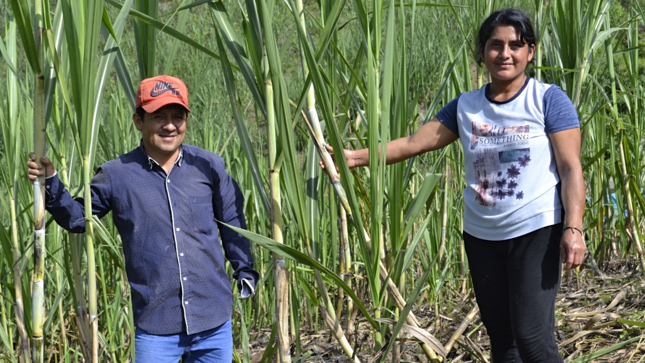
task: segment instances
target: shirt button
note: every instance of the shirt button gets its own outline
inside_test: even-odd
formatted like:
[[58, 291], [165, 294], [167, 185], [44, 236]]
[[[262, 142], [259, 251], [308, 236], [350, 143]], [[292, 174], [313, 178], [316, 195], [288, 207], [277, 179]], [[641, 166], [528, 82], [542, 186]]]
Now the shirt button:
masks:
[[180, 228], [176, 228], [176, 231], [179, 232], [180, 230]]
[[48, 185], [47, 184], [46, 189], [50, 189], [50, 185]]
[[180, 257], [181, 255], [183, 258], [184, 254], [185, 253], [180, 253]]
[[183, 277], [183, 280], [186, 281], [188, 279], [185, 277]]
[[167, 183], [170, 183], [171, 182], [170, 179], [167, 179]]
[[187, 301], [185, 301], [185, 304], [188, 305], [190, 303]]

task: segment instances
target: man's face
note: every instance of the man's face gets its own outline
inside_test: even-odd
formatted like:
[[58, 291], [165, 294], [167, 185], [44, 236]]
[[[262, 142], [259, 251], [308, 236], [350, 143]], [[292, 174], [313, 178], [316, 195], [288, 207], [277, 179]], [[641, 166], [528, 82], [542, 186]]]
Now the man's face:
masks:
[[188, 114], [183, 106], [176, 104], [169, 104], [152, 113], [145, 113], [143, 120], [135, 113], [133, 116], [133, 120], [138, 130], [142, 132], [142, 137], [145, 150], [148, 155], [157, 161], [162, 162], [178, 155], [180, 146], [184, 140], [186, 128], [186, 122], [188, 118]]

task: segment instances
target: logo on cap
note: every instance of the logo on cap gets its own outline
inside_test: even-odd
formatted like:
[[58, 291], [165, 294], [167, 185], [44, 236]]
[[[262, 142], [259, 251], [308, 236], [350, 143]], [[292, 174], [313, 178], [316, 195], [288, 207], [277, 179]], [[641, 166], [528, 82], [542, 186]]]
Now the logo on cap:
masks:
[[157, 82], [153, 89], [149, 92], [151, 97], [156, 97], [166, 92], [171, 91], [173, 95], [180, 95], [180, 93], [178, 89], [177, 88], [173, 88], [173, 83], [169, 82]]

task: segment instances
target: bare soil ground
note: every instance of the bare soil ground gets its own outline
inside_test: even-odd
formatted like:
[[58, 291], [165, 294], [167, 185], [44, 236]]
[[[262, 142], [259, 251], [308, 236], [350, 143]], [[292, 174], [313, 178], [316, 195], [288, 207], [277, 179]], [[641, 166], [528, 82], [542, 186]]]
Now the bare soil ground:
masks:
[[[603, 271], [585, 268], [579, 274], [565, 272], [556, 304], [556, 339], [566, 363], [587, 357], [584, 362], [614, 363], [625, 362], [645, 362], [645, 281], [633, 262], [623, 262], [604, 267]], [[474, 301], [472, 294], [455, 292], [439, 305], [439, 315], [426, 302], [412, 310], [421, 322], [421, 326], [444, 345], [473, 307]], [[478, 314], [448, 354], [447, 362], [490, 362], [490, 342]], [[305, 327], [301, 329], [302, 362], [350, 362], [328, 330], [314, 331]], [[358, 333], [348, 336], [361, 362], [373, 362], [378, 356], [373, 347], [374, 342], [370, 329], [358, 318]], [[428, 361], [412, 336], [400, 335], [398, 359], [402, 362], [424, 362]], [[253, 362], [260, 362], [269, 342], [270, 331], [264, 331], [251, 337], [251, 353]], [[392, 352], [384, 361], [393, 362]], [[600, 354], [604, 352], [600, 357], [588, 357], [592, 353]]]

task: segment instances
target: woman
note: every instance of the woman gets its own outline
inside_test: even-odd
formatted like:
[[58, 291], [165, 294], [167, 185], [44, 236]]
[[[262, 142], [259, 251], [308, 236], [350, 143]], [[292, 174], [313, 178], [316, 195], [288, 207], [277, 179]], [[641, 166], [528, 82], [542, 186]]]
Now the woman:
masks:
[[[391, 141], [387, 145], [387, 164], [395, 163], [426, 152], [443, 148], [459, 138], [463, 147], [467, 186], [464, 192], [464, 240], [477, 301], [491, 341], [493, 362], [562, 362], [554, 336], [554, 313], [555, 299], [560, 281], [560, 258], [569, 270], [582, 264], [586, 249], [582, 236], [585, 189], [579, 158], [581, 139], [577, 113], [567, 96], [556, 86], [542, 83], [527, 76], [525, 72], [534, 55], [536, 40], [530, 19], [520, 10], [507, 9], [491, 14], [481, 26], [478, 39], [480, 62], [484, 63], [491, 77], [491, 82], [478, 90], [462, 94], [443, 108], [432, 121], [422, 126], [411, 136]], [[350, 168], [369, 165], [368, 149], [343, 151]]]

